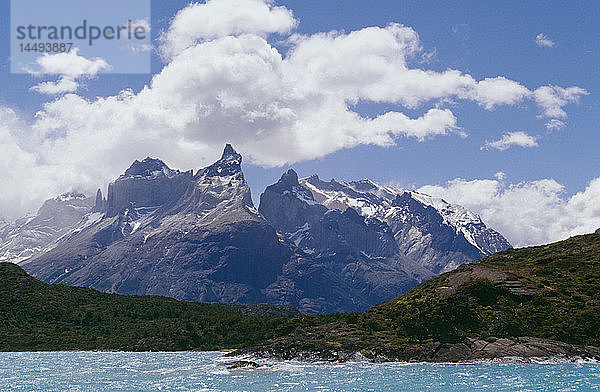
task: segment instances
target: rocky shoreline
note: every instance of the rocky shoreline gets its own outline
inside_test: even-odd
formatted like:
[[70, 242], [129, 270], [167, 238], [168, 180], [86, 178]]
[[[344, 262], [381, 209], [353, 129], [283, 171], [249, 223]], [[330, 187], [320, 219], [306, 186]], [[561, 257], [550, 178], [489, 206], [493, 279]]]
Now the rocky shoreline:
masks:
[[400, 347], [383, 351], [365, 348], [355, 351], [337, 350], [324, 343], [321, 347], [301, 348], [296, 344], [285, 345], [275, 344], [254, 347], [232, 351], [226, 356], [241, 356], [254, 359], [287, 360], [296, 360], [306, 362], [324, 361], [331, 362], [341, 362], [364, 361], [380, 363], [389, 362], [410, 362], [455, 363], [489, 361], [513, 363], [526, 363], [546, 361], [557, 362], [574, 362], [580, 360], [600, 361], [600, 347], [575, 345], [557, 341], [532, 337], [519, 337], [517, 338], [504, 338], [483, 340], [466, 338], [464, 342], [458, 343], [450, 343], [430, 342]]

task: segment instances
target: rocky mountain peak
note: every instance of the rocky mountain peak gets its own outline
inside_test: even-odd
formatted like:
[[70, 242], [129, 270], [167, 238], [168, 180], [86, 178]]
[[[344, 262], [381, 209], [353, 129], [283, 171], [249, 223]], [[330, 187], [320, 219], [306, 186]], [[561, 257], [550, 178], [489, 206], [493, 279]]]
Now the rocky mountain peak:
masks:
[[141, 161], [135, 160], [131, 166], [127, 169], [122, 177], [150, 177], [154, 175], [159, 172], [164, 172], [168, 173], [172, 171], [164, 162], [158, 159], [148, 157]]
[[222, 155], [221, 160], [239, 160], [241, 163], [241, 155], [235, 150], [231, 144], [227, 143], [224, 148], [223, 154]]
[[100, 212], [104, 211], [105, 207], [106, 201], [103, 197], [101, 189], [98, 189], [96, 195], [94, 207], [93, 206], [92, 212]]
[[293, 184], [294, 185], [298, 184], [298, 176], [296, 172], [292, 169], [290, 169], [285, 173], [283, 174], [280, 180], [280, 182], [284, 182]]
[[298, 174], [292, 169], [290, 169], [282, 175], [278, 182], [268, 187], [265, 191], [272, 192], [283, 195], [288, 195], [301, 201], [310, 204], [314, 204], [314, 199], [312, 193], [306, 188], [300, 185], [298, 179]]
[[231, 144], [226, 144], [222, 156], [218, 161], [202, 170], [199, 174], [206, 176], [217, 176], [222, 177], [238, 175], [243, 176], [241, 168], [242, 156], [233, 148]]
[[[118, 178], [113, 182], [109, 184], [107, 200], [100, 203], [105, 207], [108, 216], [114, 216], [130, 208], [155, 207], [171, 204], [178, 200], [186, 190], [192, 178], [191, 171], [185, 172], [171, 169], [161, 160], [147, 157], [141, 162], [137, 160]], [[97, 198], [102, 198], [102, 194], [97, 194]]]
[[100, 200], [101, 202], [103, 198], [101, 189], [99, 188], [96, 193], [96, 202], [97, 204]]

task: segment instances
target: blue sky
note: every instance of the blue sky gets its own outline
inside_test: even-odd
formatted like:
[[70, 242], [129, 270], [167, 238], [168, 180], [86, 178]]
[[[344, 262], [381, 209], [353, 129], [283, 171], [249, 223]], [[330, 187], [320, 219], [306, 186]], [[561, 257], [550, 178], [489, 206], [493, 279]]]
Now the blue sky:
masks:
[[[412, 118], [423, 116], [432, 107], [448, 108], [456, 118], [458, 128], [448, 134], [417, 139], [413, 137], [395, 136], [392, 146], [361, 144], [351, 148], [338, 148], [315, 159], [301, 159], [297, 162], [270, 167], [245, 163], [246, 178], [252, 187], [255, 203], [265, 186], [277, 180], [287, 167], [293, 167], [302, 176], [318, 173], [322, 178], [347, 180], [370, 178], [378, 182], [416, 189], [431, 185], [430, 190], [473, 209], [499, 226], [505, 225], [508, 218], [498, 219], [483, 204], [452, 190], [448, 182], [458, 178], [468, 181], [483, 180], [497, 181], [496, 196], [504, 197], [511, 187], [551, 179], [564, 188], [549, 191], [565, 209], [571, 196], [586, 189], [592, 180], [600, 176], [600, 120], [599, 112], [600, 76], [598, 70], [600, 59], [600, 5], [595, 2], [506, 1], [502, 2], [462, 1], [451, 2], [427, 1], [280, 1], [275, 3], [292, 11], [298, 23], [292, 32], [307, 36], [335, 30], [342, 34], [372, 26], [384, 27], [393, 22], [412, 28], [418, 35], [423, 50], [420, 56], [411, 60], [411, 68], [442, 72], [453, 69], [472, 76], [476, 80], [501, 76], [514, 81], [531, 90], [547, 85], [567, 87], [577, 86], [588, 92], [563, 108], [567, 114], [562, 129], [548, 130], [545, 126], [549, 118], [540, 118], [540, 108], [530, 100], [486, 110], [479, 102], [459, 99], [407, 107], [392, 102], [378, 103], [362, 101], [353, 106], [354, 111], [366, 118], [373, 118], [388, 111], [398, 110]], [[10, 74], [9, 51], [9, 2], [3, 0], [0, 13], [0, 50], [4, 55], [0, 65], [0, 105], [14, 110], [26, 124], [35, 123], [34, 115], [47, 102], [58, 99], [29, 91], [40, 79], [30, 75]], [[150, 82], [152, 74], [113, 75], [101, 73], [83, 82], [76, 94], [91, 101], [99, 97], [114, 96], [127, 87], [137, 93]], [[155, 46], [160, 32], [168, 29], [175, 14], [187, 5], [187, 1], [152, 1], [151, 23]], [[537, 147], [512, 146], [504, 150], [483, 147], [486, 143], [499, 140], [508, 132], [522, 132], [536, 139]], [[285, 57], [289, 43], [283, 42], [290, 34], [272, 34], [267, 40]], [[152, 73], [159, 74], [167, 62], [154, 52], [152, 56]], [[141, 145], [139, 151], [128, 149], [128, 157], [156, 155], [156, 150], [146, 149]], [[571, 233], [566, 229], [559, 233], [524, 241], [532, 243]], [[541, 33], [554, 43], [552, 47], [537, 45], [536, 38]], [[215, 151], [198, 157], [201, 164], [219, 154]], [[175, 166], [175, 161], [167, 156], [165, 160]], [[552, 216], [542, 223], [552, 224]], [[514, 237], [522, 235], [514, 229]]]
[[[578, 85], [591, 92], [579, 104], [570, 107], [566, 128], [546, 136], [543, 120], [536, 120], [535, 109], [528, 107], [519, 110], [499, 108], [491, 112], [485, 111], [473, 103], [455, 108], [461, 126], [470, 135], [466, 138], [442, 137], [422, 143], [414, 140], [402, 140], [393, 148], [361, 147], [332, 154], [322, 160], [295, 165], [302, 174], [317, 172], [326, 178], [332, 177], [345, 179], [370, 177], [380, 181], [393, 181], [409, 187], [442, 182], [456, 177], [471, 178], [487, 178], [499, 171], [505, 172], [509, 181], [516, 182], [552, 177], [566, 186], [566, 190], [573, 193], [584, 188], [588, 181], [600, 174], [600, 109], [598, 95], [600, 91], [600, 5], [592, 2], [576, 3], [510, 1], [506, 2], [373, 1], [368, 3], [357, 1], [293, 1], [281, 3], [288, 5], [300, 20], [299, 31], [310, 33], [334, 29], [351, 30], [373, 25], [383, 26], [394, 21], [413, 27], [418, 33], [426, 50], [435, 50], [435, 56], [428, 68], [440, 70], [453, 68], [468, 72], [477, 78], [501, 75], [518, 81], [531, 88], [548, 83], [567, 86]], [[535, 135], [544, 135], [539, 148], [531, 149], [516, 148], [505, 151], [480, 151], [487, 138], [497, 138], [505, 131], [522, 130]], [[537, 47], [535, 37], [543, 31], [557, 43], [554, 48]]]

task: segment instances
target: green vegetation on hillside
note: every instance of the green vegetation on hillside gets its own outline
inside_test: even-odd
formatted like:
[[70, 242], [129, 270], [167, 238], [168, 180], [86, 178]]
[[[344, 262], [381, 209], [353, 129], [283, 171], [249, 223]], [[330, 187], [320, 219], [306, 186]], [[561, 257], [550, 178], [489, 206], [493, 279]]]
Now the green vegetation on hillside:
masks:
[[59, 350], [211, 350], [244, 347], [290, 332], [288, 324], [295, 313], [293, 307], [279, 307], [268, 305], [247, 306], [239, 305], [234, 306], [188, 302], [153, 296], [126, 296], [102, 293], [91, 289], [45, 284], [29, 276], [17, 265], [0, 262], [0, 351]]
[[[366, 312], [362, 321], [365, 326], [387, 318], [397, 335], [409, 341], [431, 339], [447, 342], [459, 341], [468, 336], [481, 338], [529, 336], [556, 340], [576, 344], [600, 346], [600, 235], [593, 234], [574, 238], [554, 244], [522, 249], [512, 249], [492, 255], [473, 265], [467, 265], [456, 271], [440, 276], [385, 304]], [[462, 271], [471, 270], [480, 266], [502, 271], [507, 276], [494, 282], [489, 279], [474, 277], [459, 285], [451, 295], [441, 294], [438, 288], [448, 286], [448, 282]]]
[[304, 319], [301, 326], [288, 336], [270, 342], [257, 350], [272, 353], [285, 358], [303, 352], [321, 353], [323, 358], [334, 352], [360, 352], [369, 357], [384, 356], [390, 358], [408, 359], [416, 357], [412, 354], [429, 342], [452, 343], [464, 342], [465, 338], [480, 339], [492, 342], [499, 338], [531, 337], [555, 340], [571, 344], [600, 346], [600, 234], [590, 234], [543, 246], [503, 251], [487, 257], [478, 262], [463, 265], [456, 270], [431, 279], [390, 301], [373, 307], [364, 312], [338, 315], [337, 320], [326, 321], [322, 318]]

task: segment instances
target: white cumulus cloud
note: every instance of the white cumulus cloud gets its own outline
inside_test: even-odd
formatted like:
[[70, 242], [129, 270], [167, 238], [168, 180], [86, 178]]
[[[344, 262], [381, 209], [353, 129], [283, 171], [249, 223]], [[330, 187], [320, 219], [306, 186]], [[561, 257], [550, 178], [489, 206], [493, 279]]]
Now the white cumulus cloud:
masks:
[[557, 86], [544, 86], [537, 88], [534, 92], [534, 99], [543, 112], [543, 116], [549, 118], [564, 119], [568, 116], [563, 107], [570, 103], [574, 103], [578, 102], [581, 96], [590, 94], [584, 89], [576, 86], [565, 88]]
[[530, 95], [530, 91], [528, 89], [517, 82], [501, 77], [497, 77], [495, 78], [487, 78], [478, 82], [472, 93], [474, 94], [472, 98], [478, 102], [482, 106], [489, 110], [499, 105], [513, 105], [522, 101]]
[[91, 60], [79, 55], [77, 47], [68, 53], [49, 54], [45, 53], [36, 59], [38, 69], [32, 69], [27, 71], [34, 76], [42, 77], [47, 75], [60, 77], [55, 81], [42, 82], [32, 87], [31, 90], [48, 95], [53, 95], [74, 92], [78, 89], [79, 85], [78, 81], [84, 78], [93, 78], [102, 70], [109, 69], [109, 64], [104, 60], [100, 58], [96, 58]]
[[161, 45], [159, 50], [164, 60], [170, 60], [184, 50], [200, 42], [213, 39], [249, 33], [264, 37], [271, 33], [286, 33], [292, 30], [297, 24], [292, 12], [285, 7], [275, 6], [271, 0], [207, 0], [206, 3], [192, 3], [177, 13], [167, 31], [160, 36]]
[[[54, 195], [56, 187], [66, 190], [73, 186], [90, 191], [114, 178], [135, 159], [151, 156], [159, 157], [172, 166], [185, 169], [201, 167], [216, 158], [225, 142], [231, 142], [249, 160], [257, 164], [271, 166], [319, 158], [341, 149], [364, 145], [390, 146], [406, 137], [421, 141], [444, 135], [466, 135], [449, 103], [474, 102], [486, 110], [534, 102], [541, 108], [543, 117], [565, 119], [565, 106], [577, 101], [586, 91], [578, 87], [541, 86], [534, 90], [500, 75], [478, 80], [466, 73], [452, 69], [437, 71], [426, 69], [420, 61], [425, 52], [415, 29], [395, 23], [345, 32], [333, 31], [307, 35], [293, 34], [297, 22], [291, 10], [267, 0], [209, 0], [205, 3], [194, 3], [179, 11], [161, 37], [159, 50], [166, 64], [141, 91], [123, 90], [119, 95], [88, 99], [72, 93], [81, 79], [94, 76], [109, 65], [99, 59], [86, 59], [76, 53], [41, 57], [38, 72], [60, 76], [55, 85], [41, 83], [33, 88], [50, 93], [68, 93], [44, 104], [34, 119], [27, 121], [29, 140], [24, 154], [34, 159], [24, 168], [29, 174], [12, 179], [11, 192], [18, 194], [26, 182], [54, 183], [36, 194], [39, 200]], [[373, 117], [360, 115], [360, 103], [386, 104], [389, 110]], [[285, 52], [269, 42], [272, 34], [281, 34], [275, 39], [285, 41]], [[2, 196], [0, 204], [11, 205]], [[39, 180], [40, 172], [48, 177]], [[13, 148], [23, 148], [23, 142]]]
[[522, 131], [517, 131], [513, 132], [509, 132], [503, 135], [499, 140], [491, 141], [487, 141], [484, 146], [481, 147], [481, 149], [496, 149], [502, 151], [506, 150], [514, 146], [522, 147], [526, 148], [533, 147], [538, 147], [537, 137], [528, 134]]
[[41, 82], [31, 88], [30, 90], [35, 91], [41, 94], [50, 95], [57, 95], [65, 93], [74, 92], [79, 88], [79, 84], [71, 78], [67, 77], [60, 77], [57, 81], [53, 81]]
[[550, 48], [555, 46], [555, 44], [548, 36], [543, 33], [539, 33], [536, 37], [535, 41], [538, 46], [543, 47], [548, 47]]

